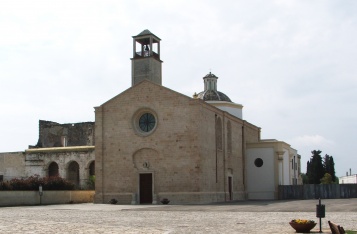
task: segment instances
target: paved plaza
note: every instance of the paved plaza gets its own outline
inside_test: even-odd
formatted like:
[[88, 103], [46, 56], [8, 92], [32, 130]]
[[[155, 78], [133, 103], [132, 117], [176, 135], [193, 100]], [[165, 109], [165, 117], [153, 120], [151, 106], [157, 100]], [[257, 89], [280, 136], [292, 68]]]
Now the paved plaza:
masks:
[[[319, 220], [315, 216], [315, 210], [318, 200], [300, 200], [298, 201], [248, 201], [202, 205], [132, 205], [88, 204], [73, 204], [38, 206], [6, 207], [0, 207], [0, 233], [161, 233], [270, 233], [295, 233], [288, 223], [293, 218]], [[332, 199], [322, 201], [326, 206], [326, 218], [322, 219], [322, 228], [325, 233], [330, 233], [327, 222], [329, 220], [341, 225], [348, 230], [357, 230], [357, 199]], [[318, 224], [313, 231], [319, 231]]]

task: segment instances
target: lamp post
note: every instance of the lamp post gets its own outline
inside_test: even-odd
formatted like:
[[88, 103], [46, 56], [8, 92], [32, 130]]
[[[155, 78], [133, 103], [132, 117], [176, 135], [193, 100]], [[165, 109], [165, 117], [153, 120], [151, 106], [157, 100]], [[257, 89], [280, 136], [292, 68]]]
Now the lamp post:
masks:
[[40, 185], [39, 188], [40, 204], [41, 206], [42, 204], [42, 198], [43, 192], [42, 185]]
[[316, 205], [316, 217], [319, 218], [320, 224], [320, 231], [318, 232], [322, 233], [322, 229], [321, 218], [325, 218], [325, 205], [321, 204], [321, 200], [319, 197], [319, 203], [320, 204]]

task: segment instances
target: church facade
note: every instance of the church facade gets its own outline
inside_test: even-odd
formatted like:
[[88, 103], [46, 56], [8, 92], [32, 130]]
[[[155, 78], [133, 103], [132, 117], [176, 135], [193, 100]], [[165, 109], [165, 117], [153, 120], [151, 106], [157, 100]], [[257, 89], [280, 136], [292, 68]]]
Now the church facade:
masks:
[[[124, 204], [157, 204], [164, 198], [169, 199], [173, 204], [218, 202], [232, 200], [255, 199], [277, 199], [277, 185], [298, 183], [298, 168], [294, 167], [290, 170], [290, 158], [295, 157], [298, 163], [298, 152], [285, 143], [277, 141], [261, 141], [260, 136], [260, 128], [242, 119], [242, 105], [234, 103], [223, 93], [217, 90], [217, 78], [212, 72], [204, 77], [204, 91], [191, 98], [162, 86], [160, 51], [160, 39], [147, 29], [138, 35], [133, 37], [132, 86], [112, 99], [95, 108], [96, 189], [95, 202], [104, 203], [113, 198]], [[269, 176], [269, 182], [265, 184], [266, 172]]]

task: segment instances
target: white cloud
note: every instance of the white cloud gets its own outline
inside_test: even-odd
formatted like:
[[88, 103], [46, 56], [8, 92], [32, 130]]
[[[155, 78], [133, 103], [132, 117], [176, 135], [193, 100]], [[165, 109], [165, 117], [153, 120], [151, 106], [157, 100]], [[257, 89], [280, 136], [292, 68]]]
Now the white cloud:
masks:
[[306, 135], [302, 136], [299, 136], [291, 140], [291, 143], [295, 146], [306, 147], [310, 147], [311, 149], [315, 149], [316, 147], [320, 149], [320, 148], [329, 147], [333, 147], [335, 144], [335, 142], [324, 137], [320, 135]]

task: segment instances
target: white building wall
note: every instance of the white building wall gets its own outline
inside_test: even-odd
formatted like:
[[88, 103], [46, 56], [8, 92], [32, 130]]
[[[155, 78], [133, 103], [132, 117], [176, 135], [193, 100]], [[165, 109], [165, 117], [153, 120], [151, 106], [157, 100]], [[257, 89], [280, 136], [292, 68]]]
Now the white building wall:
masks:
[[342, 184], [357, 184], [357, 176], [356, 174], [354, 175], [339, 177], [339, 183]]
[[227, 112], [232, 115], [241, 119], [243, 119], [242, 109], [243, 107], [242, 105], [234, 103], [222, 101], [208, 101], [206, 102], [222, 110]]
[[278, 165], [279, 181], [279, 185], [283, 185], [283, 161], [281, 160], [278, 161]]
[[297, 153], [297, 150], [291, 148], [289, 149], [290, 157], [290, 161], [289, 165], [290, 175], [289, 181], [290, 185], [294, 185], [294, 183], [299, 184], [299, 171], [300, 159]]
[[289, 152], [286, 150], [284, 150], [283, 159], [283, 184], [281, 185], [289, 185], [291, 184], [290, 177], [291, 177], [290, 172], [291, 171], [290, 168], [291, 165], [290, 164], [291, 160], [290, 162]]
[[233, 115], [241, 119], [243, 119], [242, 114], [242, 109], [232, 108], [233, 107], [222, 106], [216, 105], [216, 107]]
[[[247, 177], [247, 193], [248, 199], [274, 199], [275, 186], [274, 177], [274, 170], [275, 172], [274, 163], [274, 148], [253, 148], [251, 149], [247, 149], [246, 166], [247, 174], [246, 179]], [[260, 168], [255, 165], [255, 160], [259, 158], [263, 159], [263, 164]]]

